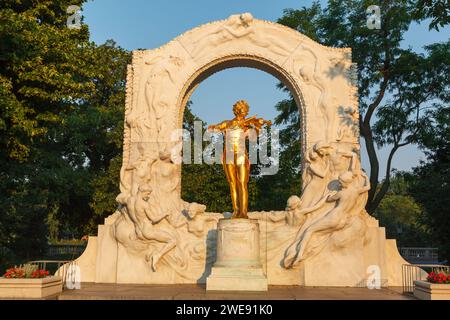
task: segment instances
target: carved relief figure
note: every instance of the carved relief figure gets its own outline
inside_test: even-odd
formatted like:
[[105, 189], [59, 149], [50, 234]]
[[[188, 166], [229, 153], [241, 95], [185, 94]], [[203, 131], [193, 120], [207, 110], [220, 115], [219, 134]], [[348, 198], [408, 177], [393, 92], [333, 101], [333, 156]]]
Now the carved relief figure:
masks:
[[[358, 160], [357, 165], [353, 170], [354, 174], [354, 182], [357, 188], [363, 188], [370, 187], [369, 179], [364, 171], [360, 168], [360, 164]], [[366, 213], [366, 215], [369, 215], [365, 211], [365, 206], [367, 202], [368, 197], [368, 193], [366, 192], [367, 193], [362, 193], [358, 199], [355, 204], [354, 210], [354, 214], [357, 215], [357, 214]]]
[[195, 202], [187, 204], [187, 209], [179, 217], [179, 218], [173, 221], [173, 226], [177, 228], [187, 225], [187, 231], [193, 234], [198, 237], [204, 236], [205, 231], [207, 231], [206, 224], [210, 222], [218, 223], [217, 222], [219, 218], [216, 214], [215, 216], [205, 214], [206, 206]]
[[352, 172], [347, 172], [339, 175], [339, 180], [341, 187], [340, 191], [327, 197], [327, 202], [336, 202], [336, 206], [324, 216], [307, 227], [300, 230], [293, 244], [287, 249], [283, 263], [286, 268], [291, 268], [306, 258], [305, 252], [312, 236], [317, 233], [324, 234], [330, 234], [344, 228], [346, 226], [348, 215], [354, 208], [357, 201], [361, 194], [366, 193], [370, 188], [367, 181], [364, 187], [359, 187], [354, 184], [354, 176]]
[[225, 133], [225, 143], [222, 162], [228, 183], [229, 183], [233, 209], [233, 218], [247, 218], [248, 206], [248, 191], [247, 186], [249, 178], [250, 168], [250, 164], [247, 152], [245, 149], [245, 141], [248, 129], [254, 129], [257, 134], [264, 124], [270, 126], [271, 122], [255, 116], [249, 118], [245, 118], [249, 112], [249, 105], [243, 100], [239, 100], [233, 107], [234, 119], [224, 121], [216, 125], [209, 126], [207, 130], [221, 132]]
[[343, 142], [354, 142], [355, 138], [357, 137], [359, 121], [359, 117], [356, 109], [350, 107], [345, 109], [341, 107], [338, 111], [341, 115], [341, 124], [338, 129], [336, 141]]
[[177, 190], [181, 182], [179, 177], [177, 165], [172, 162], [170, 152], [166, 151], [161, 151], [159, 154], [159, 159], [156, 160], [152, 166], [151, 171], [151, 183], [154, 191], [151, 196], [151, 202], [160, 215], [169, 214], [168, 221], [173, 225], [177, 223], [173, 222], [178, 218], [179, 214], [185, 209], [185, 203], [179, 196]]
[[[332, 124], [332, 119], [334, 116], [334, 110], [331, 109], [330, 95], [325, 78], [322, 75], [319, 60], [315, 52], [306, 46], [301, 45], [300, 50], [313, 56], [314, 60], [314, 64], [310, 63], [311, 58], [305, 58], [304, 54], [293, 58], [292, 63], [292, 69], [298, 74], [305, 85], [314, 87], [319, 90], [320, 94], [317, 103], [318, 116], [323, 120], [323, 127], [328, 129]], [[330, 133], [327, 129], [325, 136], [324, 137], [328, 142]], [[308, 63], [304, 62], [308, 61]]]
[[233, 15], [229, 17], [223, 25], [221, 25], [215, 30], [207, 35], [197, 42], [195, 44], [195, 48], [192, 52], [192, 56], [197, 57], [200, 53], [207, 52], [209, 48], [214, 47], [235, 39], [246, 37], [252, 42], [259, 47], [266, 48], [275, 54], [285, 56], [290, 53], [290, 49], [282, 42], [277, 39], [266, 34], [262, 35], [256, 32], [252, 24], [253, 22], [253, 16], [249, 13], [245, 13], [243, 14]]
[[287, 213], [286, 215], [287, 223], [292, 226], [301, 226], [305, 225], [306, 221], [311, 220], [312, 213], [314, 213], [323, 206], [324, 203], [328, 196], [326, 195], [320, 199], [315, 205], [308, 207], [302, 208], [302, 204], [301, 199], [295, 196], [291, 196], [288, 200], [288, 206], [286, 209]]
[[164, 229], [157, 226], [157, 225], [170, 214], [168, 213], [161, 214], [156, 212], [149, 202], [150, 196], [152, 192], [152, 188], [148, 185], [139, 186], [137, 194], [128, 198], [127, 205], [128, 214], [135, 225], [136, 234], [138, 239], [145, 240], [153, 240], [164, 244], [162, 248], [146, 255], [146, 260], [151, 264], [151, 268], [156, 272], [156, 266], [160, 258], [176, 246], [176, 238], [174, 233], [169, 231], [169, 229]]
[[320, 200], [327, 191], [327, 187], [330, 175], [330, 167], [329, 158], [331, 146], [323, 142], [317, 142], [309, 152], [307, 153], [305, 162], [306, 164], [304, 178], [304, 186], [301, 198], [301, 208], [307, 208], [313, 206]]
[[176, 82], [175, 74], [183, 64], [182, 59], [171, 55], [167, 57], [157, 56], [145, 62], [146, 65], [151, 65], [145, 84], [145, 99], [147, 108], [137, 108], [131, 111], [127, 118], [127, 122], [131, 127], [135, 129], [141, 140], [153, 139], [158, 142], [163, 128], [167, 121], [166, 118], [169, 114], [170, 106], [171, 90], [167, 89]]
[[121, 204], [125, 204], [129, 196], [136, 196], [139, 186], [148, 183], [150, 179], [150, 172], [152, 163], [156, 160], [152, 158], [147, 156], [145, 150], [143, 143], [138, 143], [137, 147], [139, 154], [138, 158], [132, 163], [127, 166], [123, 166], [121, 170], [121, 180], [123, 192], [117, 196], [116, 200]]
[[339, 175], [348, 171], [354, 172], [356, 167], [359, 162], [358, 155], [355, 151], [357, 150], [348, 151], [340, 149], [342, 148], [337, 147], [330, 155], [331, 168], [331, 172], [330, 181], [328, 187], [329, 190], [337, 191], [340, 185], [338, 181]]
[[149, 74], [146, 84], [145, 94], [148, 108], [150, 108], [156, 119], [156, 128], [158, 133], [161, 132], [164, 121], [164, 117], [168, 114], [169, 102], [171, 94], [170, 90], [166, 90], [168, 86], [173, 85], [176, 81], [174, 75], [183, 62], [179, 57], [170, 56], [158, 61], [161, 58], [156, 58], [156, 64], [155, 60], [147, 61], [146, 64], [154, 65]]

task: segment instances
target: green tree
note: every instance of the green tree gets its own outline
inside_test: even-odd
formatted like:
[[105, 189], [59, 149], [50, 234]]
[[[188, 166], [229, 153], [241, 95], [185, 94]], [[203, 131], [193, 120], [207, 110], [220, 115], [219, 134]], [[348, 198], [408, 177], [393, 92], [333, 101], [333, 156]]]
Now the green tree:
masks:
[[84, 211], [73, 209], [73, 202], [79, 202], [76, 198], [70, 203], [71, 207], [65, 207], [62, 218], [72, 225], [80, 225], [83, 233], [95, 233], [98, 225], [107, 216], [113, 213], [117, 207], [115, 199], [119, 192], [120, 170], [122, 163], [122, 154], [126, 76], [127, 64], [132, 60], [129, 52], [117, 47], [113, 41], [108, 41], [104, 44], [96, 47], [91, 58], [91, 63], [96, 66], [96, 76], [92, 80], [95, 84], [94, 94], [66, 118], [61, 133], [61, 142], [66, 146], [63, 157], [74, 160], [74, 169], [85, 178], [77, 180], [86, 184], [84, 188], [72, 183], [71, 193], [73, 197], [81, 196], [80, 202], [85, 206]]
[[426, 127], [420, 138], [421, 145], [426, 152], [428, 161], [415, 168], [413, 173], [414, 177], [413, 182], [409, 188], [411, 193], [425, 210], [424, 224], [426, 224], [430, 230], [433, 244], [438, 246], [439, 250], [440, 259], [450, 261], [450, 157], [450, 109], [448, 106], [429, 112], [434, 121], [433, 125]]
[[396, 172], [392, 178], [389, 190], [386, 195], [382, 200], [374, 215], [379, 221], [382, 226], [386, 227], [386, 234], [388, 238], [396, 238], [399, 246], [408, 247], [420, 246], [427, 247], [431, 245], [430, 232], [429, 228], [424, 222], [424, 211], [414, 198], [409, 194], [409, 189], [414, 177], [410, 173], [402, 172]]
[[[69, 1], [61, 1], [54, 3], [47, 1], [3, 1], [0, 10], [0, 163], [1, 170], [0, 197], [1, 214], [0, 219], [0, 246], [5, 247], [14, 255], [24, 258], [29, 258], [42, 253], [45, 247], [47, 229], [45, 223], [46, 217], [56, 198], [60, 196], [56, 191], [67, 182], [56, 173], [67, 168], [65, 160], [55, 155], [53, 144], [55, 130], [61, 123], [63, 116], [72, 109], [78, 100], [87, 98], [94, 87], [90, 80], [92, 70], [86, 67], [89, 46], [87, 27], [77, 30], [70, 30], [65, 26], [66, 18], [65, 8], [69, 5]], [[70, 1], [70, 4], [81, 4], [81, 1]]]
[[[412, 143], [417, 143], [418, 131], [431, 120], [423, 110], [443, 103], [443, 96], [447, 94], [449, 89], [448, 73], [448, 44], [438, 44], [426, 47], [426, 54], [420, 54], [408, 49], [401, 48], [401, 43], [412, 22], [420, 20], [414, 13], [416, 3], [404, 0], [383, 1], [330, 0], [324, 9], [318, 1], [308, 8], [304, 7], [298, 10], [287, 9], [278, 22], [301, 32], [318, 42], [330, 46], [352, 48], [352, 58], [357, 66], [359, 96], [360, 100], [360, 132], [365, 141], [365, 145], [370, 164], [370, 179], [371, 187], [366, 208], [372, 215], [389, 189], [392, 159], [399, 148]], [[379, 5], [381, 14], [381, 29], [368, 29], [366, 10], [370, 5]], [[386, 165], [385, 179], [380, 183], [380, 168], [377, 147], [390, 146], [390, 152]]]
[[443, 27], [450, 23], [450, 8], [448, 0], [413, 0], [411, 1], [415, 8], [414, 13], [419, 20], [426, 19], [432, 19], [429, 25], [429, 29], [433, 29], [438, 30]]
[[[69, 5], [82, 5], [84, 1], [10, 1], [3, 1], [0, 10], [0, 181], [0, 242], [1, 252], [11, 253], [9, 259], [29, 259], [42, 256], [51, 226], [51, 237], [56, 237], [60, 229], [68, 226], [80, 235], [82, 227], [92, 219], [95, 206], [93, 196], [95, 181], [110, 171], [110, 162], [121, 152], [117, 133], [122, 131], [125, 69], [129, 54], [109, 42], [100, 47], [89, 41], [89, 33], [86, 25], [82, 25], [81, 29], [71, 29], [66, 26], [67, 16], [66, 10]], [[0, 260], [4, 264], [8, 257], [2, 256]]]
[[[257, 196], [255, 206], [255, 210], [284, 210], [289, 196], [297, 194], [301, 186], [301, 159], [300, 114], [297, 106], [292, 98], [286, 99], [278, 103], [275, 107], [279, 114], [275, 119], [274, 124], [278, 126], [279, 132], [279, 141], [280, 149], [278, 167], [278, 172], [272, 175], [256, 176]], [[289, 92], [281, 83], [278, 88]], [[259, 170], [254, 170], [256, 175], [259, 173]], [[257, 165], [254, 169], [258, 169]], [[271, 142], [269, 139], [269, 146]]]

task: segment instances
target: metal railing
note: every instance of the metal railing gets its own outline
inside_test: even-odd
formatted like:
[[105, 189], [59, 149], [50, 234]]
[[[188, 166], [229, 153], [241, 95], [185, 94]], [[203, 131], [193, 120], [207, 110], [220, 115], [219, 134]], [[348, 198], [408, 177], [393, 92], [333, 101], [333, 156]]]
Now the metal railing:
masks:
[[412, 294], [414, 291], [414, 280], [422, 280], [426, 281], [428, 273], [432, 272], [446, 272], [446, 273], [450, 272], [450, 266], [435, 264], [403, 264], [402, 267], [402, 281], [403, 293], [407, 293]]
[[[63, 265], [72, 261], [68, 260], [34, 260], [26, 263], [27, 264], [37, 265], [39, 270], [40, 269], [41, 269], [49, 271], [54, 271], [51, 269], [55, 269], [55, 272]], [[49, 270], [48, 266], [51, 266]]]
[[46, 254], [49, 257], [53, 257], [66, 255], [70, 255], [73, 257], [77, 257], [81, 255], [84, 251], [86, 247], [86, 244], [50, 244], [48, 247]]
[[438, 248], [433, 248], [413, 247], [400, 247], [400, 253], [405, 260], [414, 264], [419, 263], [423, 263], [430, 264], [439, 262], [438, 257]]
[[27, 264], [37, 265], [39, 269], [47, 270], [52, 274], [61, 277], [63, 286], [63, 290], [66, 286], [66, 282], [69, 280], [76, 281], [68, 278], [73, 277], [71, 270], [73, 266], [77, 266], [76, 261], [72, 260], [36, 260], [27, 262]]

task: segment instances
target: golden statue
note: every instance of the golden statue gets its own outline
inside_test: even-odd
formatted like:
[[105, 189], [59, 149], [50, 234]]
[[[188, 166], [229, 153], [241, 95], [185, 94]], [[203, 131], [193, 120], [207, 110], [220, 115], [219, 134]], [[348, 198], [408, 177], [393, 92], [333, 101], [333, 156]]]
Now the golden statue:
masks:
[[249, 118], [245, 118], [249, 112], [249, 106], [246, 101], [241, 100], [233, 105], [233, 112], [236, 117], [231, 120], [227, 120], [215, 125], [208, 126], [208, 131], [224, 132], [225, 140], [223, 156], [222, 161], [227, 180], [229, 184], [233, 208], [233, 214], [232, 218], [247, 218], [248, 206], [248, 183], [250, 171], [250, 164], [245, 145], [246, 138], [248, 137], [249, 129], [253, 129], [258, 134], [263, 125], [271, 126], [271, 122], [255, 116]]

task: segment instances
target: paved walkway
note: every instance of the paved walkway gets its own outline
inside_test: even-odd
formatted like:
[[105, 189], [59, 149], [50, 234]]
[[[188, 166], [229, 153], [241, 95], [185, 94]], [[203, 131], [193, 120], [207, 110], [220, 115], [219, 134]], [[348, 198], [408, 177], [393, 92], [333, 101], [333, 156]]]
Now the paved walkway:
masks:
[[402, 294], [401, 288], [385, 288], [372, 290], [365, 288], [319, 287], [275, 286], [269, 286], [269, 292], [206, 292], [204, 285], [127, 285], [83, 283], [80, 290], [65, 290], [59, 297], [60, 300], [409, 300], [415, 298], [411, 296]]

